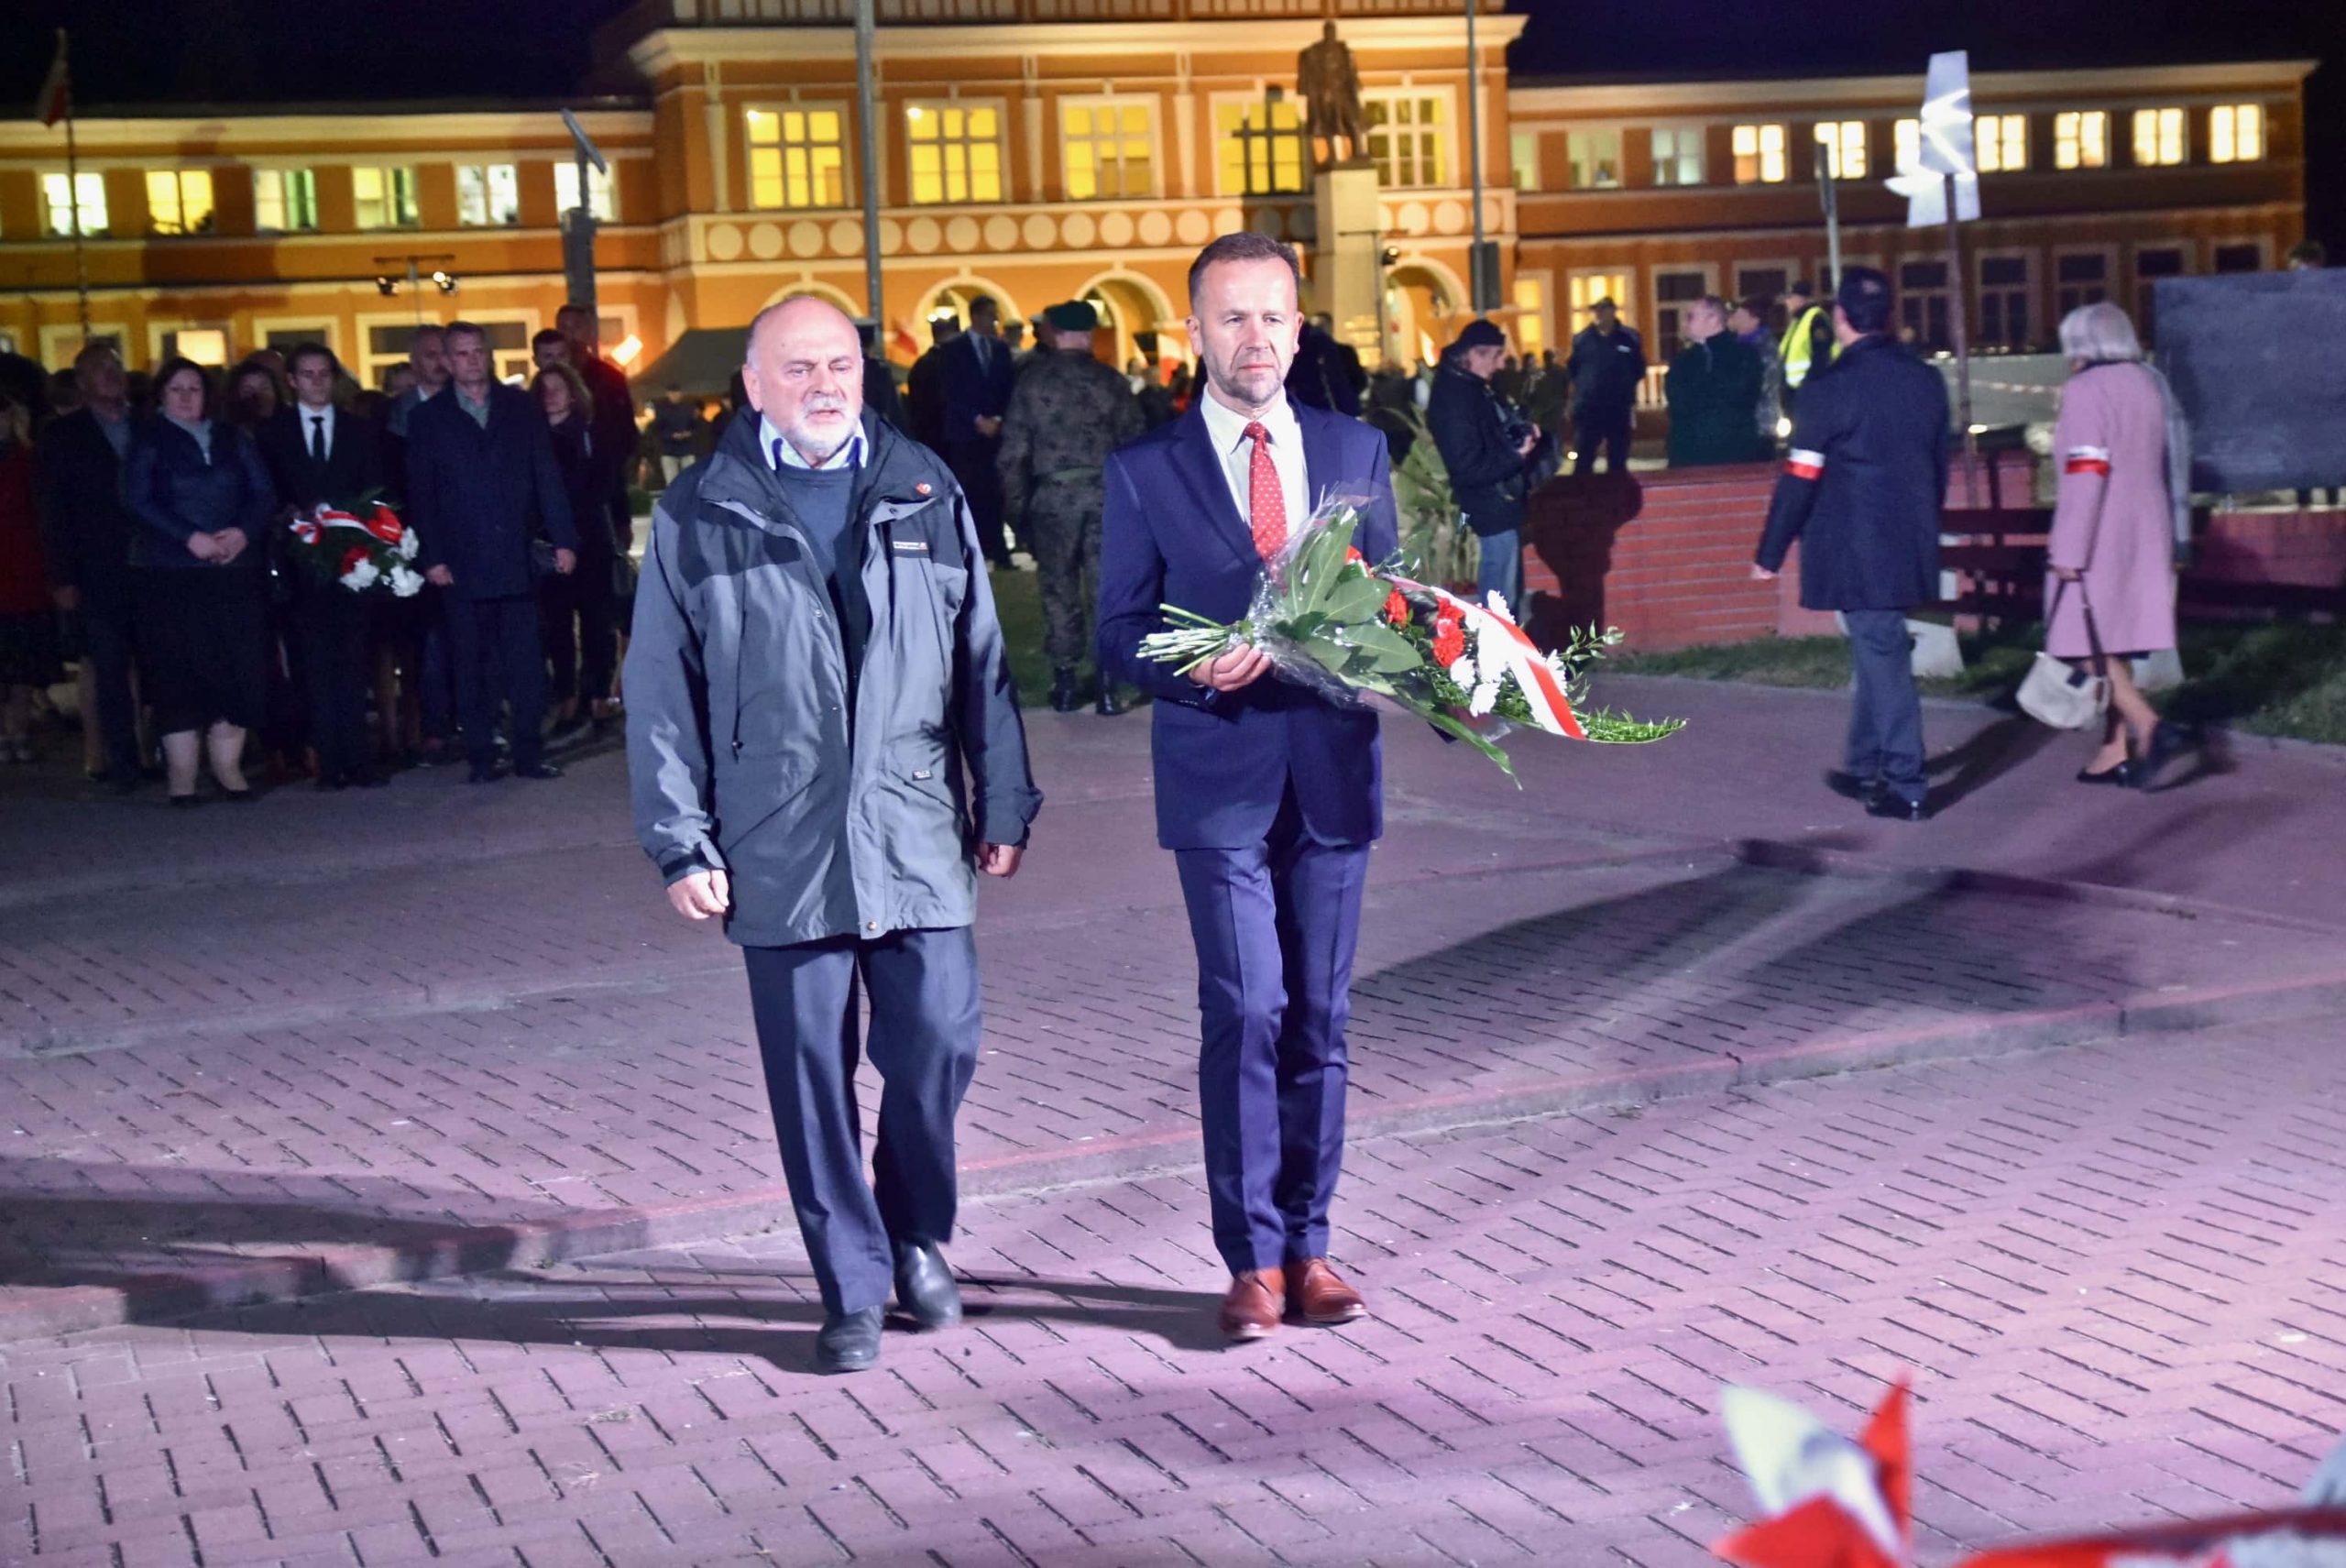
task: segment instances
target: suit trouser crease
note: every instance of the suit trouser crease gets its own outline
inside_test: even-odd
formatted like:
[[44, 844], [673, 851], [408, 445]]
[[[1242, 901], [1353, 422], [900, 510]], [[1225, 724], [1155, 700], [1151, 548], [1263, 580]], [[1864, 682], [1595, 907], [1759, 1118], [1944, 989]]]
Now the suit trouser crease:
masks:
[[494, 762], [499, 698], [510, 707], [511, 757], [517, 768], [534, 764], [543, 755], [542, 729], [546, 699], [546, 678], [541, 642], [539, 609], [533, 598], [521, 596], [474, 599], [451, 597], [445, 600], [446, 624], [456, 702], [467, 755], [473, 765], [486, 767]]
[[321, 776], [328, 779], [364, 768], [371, 762], [372, 745], [367, 724], [367, 703], [372, 674], [368, 637], [368, 600], [338, 587], [309, 585], [298, 609], [301, 667], [305, 681], [312, 743], [316, 751]]
[[[974, 1072], [981, 1029], [974, 941], [969, 927], [744, 949], [765, 1080], [792, 1202], [827, 1311], [850, 1312], [885, 1304], [893, 1288], [893, 1242], [941, 1244], [950, 1240], [958, 1211], [954, 1121]], [[856, 1071], [861, 994], [871, 997], [871, 1026], [863, 1047], [882, 1083], [870, 1182], [864, 1179]]]
[[1902, 799], [1915, 805], [1927, 797], [1920, 701], [1912, 673], [1912, 646], [1902, 610], [1859, 610], [1843, 612], [1852, 650], [1855, 682], [1846, 762], [1848, 773], [1861, 780], [1879, 777]]
[[1233, 1272], [1279, 1266], [1327, 1254], [1330, 1205], [1341, 1170], [1348, 1061], [1344, 1030], [1367, 848], [1321, 845], [1304, 837], [1291, 799], [1264, 845], [1232, 850], [1183, 850], [1176, 853], [1199, 958], [1201, 1025], [1200, 1113], [1216, 1247]]
[[95, 694], [95, 709], [108, 771], [117, 779], [137, 778], [141, 767], [137, 704], [133, 684], [136, 641], [136, 613], [127, 587], [103, 597], [84, 592], [80, 619], [83, 656], [89, 665]]

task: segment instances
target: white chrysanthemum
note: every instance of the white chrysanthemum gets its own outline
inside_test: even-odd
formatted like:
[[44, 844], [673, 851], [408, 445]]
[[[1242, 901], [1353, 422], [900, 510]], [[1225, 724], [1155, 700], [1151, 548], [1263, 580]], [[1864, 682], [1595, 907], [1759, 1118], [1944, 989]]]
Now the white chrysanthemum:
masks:
[[1470, 696], [1469, 713], [1477, 718], [1485, 717], [1492, 712], [1500, 695], [1501, 682], [1492, 678], [1474, 686]]
[[394, 552], [402, 561], [413, 561], [420, 553], [420, 542], [413, 527], [403, 527], [400, 540], [393, 547]]
[[340, 579], [344, 586], [355, 591], [363, 590], [372, 586], [382, 575], [370, 560], [362, 560], [349, 571], [344, 574]]
[[420, 592], [425, 578], [404, 565], [395, 565], [389, 574], [389, 582], [392, 593], [398, 598], [411, 598]]
[[1463, 688], [1471, 688], [1476, 684], [1477, 667], [1472, 656], [1463, 655], [1449, 667], [1447, 674]]
[[1485, 597], [1485, 608], [1494, 614], [1513, 620], [1506, 600], [1496, 590], [1490, 590]]

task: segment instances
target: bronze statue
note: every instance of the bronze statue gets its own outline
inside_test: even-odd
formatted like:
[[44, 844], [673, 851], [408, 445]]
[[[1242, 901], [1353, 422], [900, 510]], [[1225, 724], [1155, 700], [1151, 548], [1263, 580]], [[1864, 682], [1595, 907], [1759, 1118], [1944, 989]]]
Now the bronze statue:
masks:
[[[1321, 168], [1365, 157], [1366, 148], [1360, 83], [1349, 47], [1338, 38], [1335, 22], [1324, 23], [1322, 39], [1302, 50], [1298, 62], [1298, 93], [1305, 100], [1307, 134], [1326, 143], [1326, 157], [1316, 165]], [[1340, 160], [1336, 145], [1340, 137], [1345, 145]]]

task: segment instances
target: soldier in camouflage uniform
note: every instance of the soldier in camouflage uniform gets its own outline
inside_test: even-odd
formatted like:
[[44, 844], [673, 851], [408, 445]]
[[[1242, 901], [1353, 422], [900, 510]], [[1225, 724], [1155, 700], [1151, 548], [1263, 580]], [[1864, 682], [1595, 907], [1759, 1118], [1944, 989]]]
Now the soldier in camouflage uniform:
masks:
[[[1020, 526], [1036, 558], [1046, 621], [1045, 650], [1055, 670], [1050, 706], [1059, 713], [1078, 707], [1076, 663], [1090, 647], [1101, 548], [1104, 458], [1144, 432], [1145, 415], [1124, 376], [1093, 356], [1091, 344], [1098, 315], [1091, 304], [1077, 302], [1054, 306], [1044, 313], [1056, 345], [1036, 353], [1017, 381], [1003, 425], [999, 464], [1005, 492], [1005, 519]], [[1102, 679], [1095, 709], [1104, 717], [1124, 711], [1108, 681]]]

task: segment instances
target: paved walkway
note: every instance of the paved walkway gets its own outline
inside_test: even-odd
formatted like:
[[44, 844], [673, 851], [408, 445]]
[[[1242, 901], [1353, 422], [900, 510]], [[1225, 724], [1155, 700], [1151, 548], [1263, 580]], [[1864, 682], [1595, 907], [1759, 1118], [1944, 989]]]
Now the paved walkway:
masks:
[[[2316, 1190], [2346, 1162], [2324, 1057], [2346, 986], [2346, 767], [2324, 751], [2243, 746], [2147, 796], [2077, 789], [2065, 750], [1976, 707], [1931, 710], [1953, 809], [1922, 827], [1873, 823], [1815, 785], [1844, 710], [1824, 695], [1624, 680], [1611, 696], [1695, 720], [1684, 737], [1642, 751], [1518, 744], [1525, 788], [1402, 726], [1392, 730], [1391, 835], [1376, 855], [1356, 1000], [1354, 1130], [1342, 1248], [1380, 1294], [1378, 1323], [1242, 1357], [1203, 1354], [1215, 1268], [1194, 1183], [1193, 978], [1171, 870], [1149, 832], [1145, 722], [1031, 717], [1047, 810], [1027, 872], [985, 894], [988, 1051], [962, 1124], [974, 1225], [956, 1261], [1001, 1286], [995, 1310], [954, 1343], [905, 1341], [881, 1378], [806, 1384], [801, 1266], [785, 1221], [736, 957], [711, 933], [674, 920], [627, 835], [618, 757], [586, 755], [559, 784], [468, 790], [446, 774], [408, 774], [389, 790], [176, 814], [17, 773], [0, 806], [0, 1355], [14, 1458], [0, 1499], [1, 1562], [557, 1561], [904, 1560], [934, 1546], [940, 1561], [1494, 1561], [1569, 1538], [1675, 1562], [1741, 1508], [1706, 1409], [1720, 1376], [1771, 1379], [1841, 1416], [1896, 1362], [1919, 1365], [1970, 1466], [1925, 1513], [1949, 1541], [2062, 1521], [2082, 1496], [2116, 1518], [2199, 1488], [2263, 1443], [2225, 1497], [2268, 1501], [2310, 1466], [2328, 1396], [2280, 1398], [2250, 1365], [2269, 1321], [2304, 1359], [2346, 1345], [2323, 1204], [2266, 1225], [2264, 1193]], [[2104, 1354], [2071, 1338], [2069, 1276], [2156, 1304]], [[2169, 1190], [2245, 1205], [2232, 1252], [2156, 1207]], [[2123, 1420], [2165, 1420], [2099, 1494], [2073, 1476]], [[309, 1298], [163, 1328], [196, 1308]], [[2178, 1030], [2275, 1019], [2212, 1045]], [[1994, 1420], [2012, 1400], [2070, 1434]], [[1896, 1073], [1803, 1085], [1818, 1073], [1895, 1063]], [[473, 1277], [322, 1299], [337, 1287]]]

